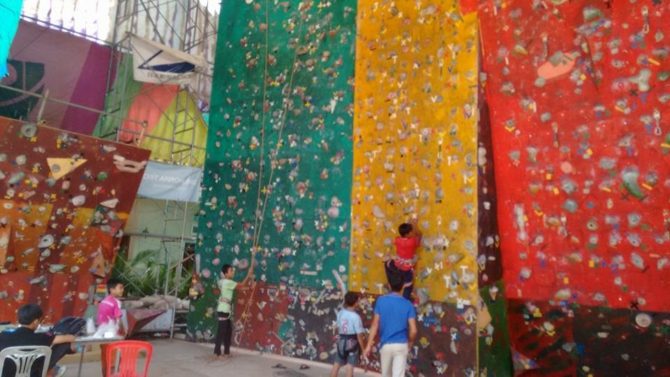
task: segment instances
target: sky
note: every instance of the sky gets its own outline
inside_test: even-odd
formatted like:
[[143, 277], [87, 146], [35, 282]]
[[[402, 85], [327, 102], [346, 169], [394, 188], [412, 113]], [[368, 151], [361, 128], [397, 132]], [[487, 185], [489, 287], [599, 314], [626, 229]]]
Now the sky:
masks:
[[[24, 0], [22, 13], [24, 17], [36, 20], [49, 26], [58, 29], [81, 35], [97, 41], [110, 41], [113, 33], [113, 21], [116, 15], [116, 5], [120, 0]], [[220, 0], [197, 0], [213, 14], [217, 15], [220, 7]], [[174, 3], [181, 0], [141, 0], [149, 7], [153, 4], [167, 4]]]

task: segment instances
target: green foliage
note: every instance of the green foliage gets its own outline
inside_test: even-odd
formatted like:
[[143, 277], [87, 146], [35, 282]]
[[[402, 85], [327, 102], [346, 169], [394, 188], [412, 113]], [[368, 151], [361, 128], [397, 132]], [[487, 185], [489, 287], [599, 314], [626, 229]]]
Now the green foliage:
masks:
[[[164, 294], [165, 283], [168, 278], [167, 267], [165, 264], [162, 252], [160, 250], [148, 249], [137, 253], [134, 257], [129, 259], [126, 252], [119, 253], [116, 259], [112, 272], [112, 277], [119, 279], [124, 282], [126, 289], [126, 295], [129, 297], [141, 297], [156, 294]], [[187, 296], [191, 277], [191, 271], [187, 270], [182, 270], [182, 274], [177, 291], [177, 296], [182, 298]], [[174, 289], [176, 278], [173, 271], [171, 271], [169, 286], [170, 290]]]

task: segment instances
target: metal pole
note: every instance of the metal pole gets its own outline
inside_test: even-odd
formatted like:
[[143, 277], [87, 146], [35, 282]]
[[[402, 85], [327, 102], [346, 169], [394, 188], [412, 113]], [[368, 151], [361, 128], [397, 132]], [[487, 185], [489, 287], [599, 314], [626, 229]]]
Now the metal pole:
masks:
[[178, 296], [180, 283], [182, 275], [183, 269], [184, 256], [185, 246], [185, 235], [188, 216], [189, 203], [186, 202], [183, 210], [182, 227], [181, 235], [179, 245], [181, 252], [181, 256], [176, 267], [175, 278], [175, 296]]
[[[125, 121], [142, 125], [146, 121], [140, 121], [121, 117], [108, 112], [102, 111], [73, 103], [49, 97], [43, 96], [43, 95], [12, 87], [0, 83], [0, 88], [9, 90], [32, 96], [37, 98], [56, 103], [61, 104], [107, 116], [114, 117]], [[205, 148], [171, 139], [150, 135], [144, 135], [144, 137], [168, 142], [189, 147], [200, 150], [205, 150]], [[138, 135], [143, 133], [131, 130], [125, 130], [122, 132]], [[111, 135], [102, 135], [101, 138], [105, 138]]]
[[[106, 92], [108, 95], [111, 89], [112, 74], [113, 68], [115, 64], [115, 59], [117, 59], [117, 36], [119, 25], [120, 16], [121, 8], [126, 2], [122, 0], [117, 2], [115, 14], [112, 38], [112, 47], [110, 63], [109, 63], [106, 81]], [[120, 61], [120, 57], [119, 60], [116, 64], [117, 70], [118, 73], [118, 68]]]
[[[182, 145], [188, 147], [192, 147], [193, 149], [204, 150], [205, 150], [205, 148], [178, 141], [174, 141], [174, 144]], [[144, 137], [147, 138], [159, 140], [161, 141], [172, 142], [172, 140], [165, 138], [156, 136], [148, 135], [145, 134]], [[140, 135], [143, 133], [131, 130], [125, 130], [122, 132], [136, 135]]]
[[[179, 291], [181, 280], [183, 268], [185, 247], [185, 242], [186, 222], [188, 217], [188, 213], [189, 203], [185, 201], [185, 205], [183, 209], [182, 228], [180, 240], [179, 245], [181, 252], [181, 257], [178, 261], [176, 268], [175, 277], [175, 292], [174, 296], [179, 300]], [[170, 339], [173, 339], [174, 335], [175, 320], [176, 316], [177, 307], [178, 306], [174, 305], [173, 310], [172, 320], [171, 322]]]
[[164, 248], [164, 252], [165, 274], [164, 295], [166, 297], [169, 293], [169, 285], [171, 273], [170, 271], [171, 271], [169, 259], [169, 251], [166, 244], [164, 243], [163, 242]]
[[[180, 240], [180, 236], [171, 236], [163, 234], [146, 233], [130, 232], [124, 232], [124, 235], [129, 236], [136, 237], [155, 238], [164, 239], [170, 241], [175, 241], [175, 242]], [[185, 240], [190, 240], [195, 241], [195, 237], [184, 237]]]
[[[165, 281], [164, 295], [167, 295], [167, 286], [168, 278], [167, 280], [168, 270], [168, 262], [167, 264], [168, 255], [167, 257], [168, 252], [165, 238], [160, 241], [164, 251], [166, 276]], [[169, 200], [165, 200], [164, 204], [163, 217], [164, 223], [163, 230], [163, 234], [167, 234], [167, 230], [169, 205]], [[158, 291], [160, 285], [158, 281], [156, 287]]]
[[[156, 23], [153, 19], [149, 18], [148, 20], [151, 24], [154, 32], [154, 35], [157, 36], [161, 43], [161, 44], [165, 45], [166, 44], [162, 34], [160, 32]], [[148, 16], [150, 13], [145, 3], [144, 0], [139, 0], [139, 1], [147, 14]], [[160, 13], [160, 8], [161, 7], [157, 8], [159, 13]], [[170, 28], [174, 31], [174, 30], [170, 24]]]
[[82, 38], [89, 40], [101, 45], [106, 46], [112, 45], [108, 41], [101, 39], [97, 36], [93, 36], [76, 30], [74, 28], [70, 28], [66, 27], [61, 24], [56, 24], [36, 18], [36, 17], [21, 14], [21, 20], [24, 20], [34, 24], [70, 34]]
[[36, 122], [38, 123], [42, 121], [43, 117], [44, 110], [47, 100], [48, 102], [49, 89], [46, 89], [44, 95], [40, 101], [40, 105], [37, 116]]
[[48, 101], [72, 107], [92, 112], [103, 115], [114, 117], [133, 123], [142, 124], [142, 121], [139, 121], [131, 119], [126, 119], [120, 116], [114, 115], [111, 113], [92, 108], [82, 105], [58, 99], [50, 97], [48, 98], [44, 95], [32, 92], [22, 89], [12, 87], [4, 84], [0, 84], [0, 88], [24, 94], [32, 96], [40, 99], [44, 99]]

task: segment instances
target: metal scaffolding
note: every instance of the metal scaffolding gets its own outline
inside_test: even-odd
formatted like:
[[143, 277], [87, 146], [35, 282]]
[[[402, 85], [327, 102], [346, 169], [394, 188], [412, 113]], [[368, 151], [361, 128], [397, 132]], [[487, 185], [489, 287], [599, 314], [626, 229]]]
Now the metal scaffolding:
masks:
[[126, 43], [126, 33], [131, 33], [193, 55], [201, 56], [208, 62], [209, 68], [206, 73], [199, 75], [199, 81], [192, 89], [194, 93], [198, 94], [200, 100], [208, 102], [211, 89], [211, 74], [214, 62], [214, 58], [218, 25], [218, 0], [117, 0], [116, 15], [111, 39], [116, 51], [123, 52], [131, 51]]
[[[176, 140], [177, 134], [182, 139], [194, 138], [196, 120], [186, 108], [191, 100], [202, 110], [208, 110], [216, 43], [220, 0], [89, 0], [85, 1], [61, 0], [25, 0], [22, 15], [23, 20], [91, 40], [112, 47], [112, 52], [107, 77], [107, 93], [111, 89], [114, 73], [120, 64], [122, 55], [131, 53], [128, 33], [163, 44], [171, 48], [202, 57], [207, 63], [207, 69], [197, 74], [193, 84], [183, 88], [191, 98], [177, 97], [176, 116], [172, 117], [172, 137], [148, 135], [134, 130], [123, 130], [127, 133], [134, 133], [139, 137], [170, 143], [170, 158], [164, 162], [188, 166], [194, 166], [192, 149], [201, 149], [191, 143]], [[113, 131], [100, 137], [107, 138], [118, 138], [120, 127], [124, 122], [142, 124], [143, 119], [132, 119], [112, 108], [101, 111], [46, 94], [35, 93], [3, 85], [4, 89], [39, 98], [41, 103], [49, 102], [94, 112], [111, 121], [115, 126]], [[37, 123], [43, 119], [34, 119]]]
[[[115, 109], [106, 108], [102, 111], [61, 99], [50, 97], [48, 91], [44, 94], [30, 92], [4, 85], [0, 88], [19, 92], [39, 99], [41, 108], [48, 102], [93, 112], [112, 121], [115, 130], [101, 137], [118, 141], [121, 132], [137, 135], [137, 139], [145, 138], [169, 143], [170, 157], [165, 163], [184, 166], [196, 166], [195, 153], [203, 150], [202, 146], [194, 145], [200, 113], [195, 115], [188, 109], [193, 100], [201, 111], [208, 109], [215, 53], [220, 0], [89, 0], [82, 2], [67, 0], [26, 0], [22, 16], [23, 20], [79, 36], [112, 47], [112, 52], [107, 77], [107, 94], [112, 88], [113, 76], [118, 70], [123, 55], [131, 53], [129, 33], [154, 41], [189, 54], [201, 56], [207, 61], [207, 69], [203, 72], [198, 72], [193, 84], [181, 87], [176, 97], [174, 115], [169, 117], [171, 125], [170, 137], [147, 135], [142, 131], [122, 130], [123, 123], [146, 124], [142, 119], [133, 119]], [[154, 293], [162, 292], [166, 295], [176, 295], [184, 277], [190, 279], [181, 268], [194, 255], [185, 255], [186, 248], [196, 240], [188, 225], [191, 202], [165, 201], [163, 207], [163, 233], [148, 235], [141, 233], [132, 236], [160, 238], [166, 272], [166, 280], [157, 282]], [[180, 221], [181, 235], [167, 235], [168, 224]], [[177, 243], [182, 258], [170, 259], [169, 246]], [[114, 15], [112, 19], [101, 20], [103, 14], [108, 14], [107, 9]], [[34, 122], [39, 123], [43, 120], [41, 110]], [[175, 329], [173, 316], [170, 332], [171, 338]], [[89, 13], [98, 17], [83, 17], [75, 16]], [[126, 91], [125, 85], [121, 84], [116, 90]], [[125, 101], [132, 101], [132, 96], [122, 96]], [[112, 29], [100, 26], [104, 23]]]
[[[218, 24], [218, 0], [208, 0], [212, 3], [216, 3], [216, 9], [205, 0], [118, 0], [112, 38], [113, 54], [108, 75], [108, 93], [111, 88], [112, 74], [116, 72], [121, 61], [121, 55], [131, 53], [129, 33], [148, 39], [187, 53], [204, 57], [208, 64], [208, 70], [197, 73], [197, 78], [192, 85], [182, 86], [176, 97], [176, 108], [170, 119], [171, 127], [170, 159], [167, 163], [185, 166], [194, 166], [194, 160], [196, 128], [199, 120], [187, 109], [191, 99], [203, 110], [208, 107]], [[184, 278], [190, 279], [183, 271], [183, 265], [195, 256], [185, 255], [187, 244], [195, 241], [188, 224], [191, 203], [165, 200], [163, 213], [164, 221], [161, 242], [166, 272], [165, 282], [157, 282], [157, 292], [161, 287], [164, 294], [176, 296]], [[175, 222], [181, 222], [181, 237], [167, 236], [168, 225]], [[176, 243], [182, 258], [170, 259], [171, 246]], [[115, 134], [105, 135], [119, 139], [123, 122], [118, 121]], [[175, 329], [175, 318], [170, 333], [171, 337]], [[133, 100], [122, 94], [121, 97], [131, 102]], [[181, 95], [184, 90], [188, 95]], [[184, 138], [190, 142], [183, 142]]]
[[[208, 66], [205, 72], [198, 72], [194, 83], [180, 88], [203, 110], [207, 110], [209, 101], [218, 21], [216, 14], [210, 12], [216, 8], [210, 4], [216, 0], [117, 0], [114, 27], [111, 35], [113, 54], [108, 72], [107, 84], [108, 94], [111, 89], [112, 76], [120, 64], [122, 55], [131, 52], [129, 33], [148, 39], [189, 54], [201, 56], [207, 61]], [[175, 114], [172, 118], [172, 141], [176, 140], [178, 135], [183, 138], [194, 140], [197, 121], [187, 109], [189, 99], [178, 94]], [[170, 160], [165, 162], [181, 165], [193, 166], [193, 142], [186, 146], [175, 143], [170, 143]], [[117, 122], [116, 135], [118, 139], [122, 122]], [[132, 101], [131, 97], [123, 96], [128, 101]], [[108, 137], [115, 133], [111, 133], [102, 137]]]

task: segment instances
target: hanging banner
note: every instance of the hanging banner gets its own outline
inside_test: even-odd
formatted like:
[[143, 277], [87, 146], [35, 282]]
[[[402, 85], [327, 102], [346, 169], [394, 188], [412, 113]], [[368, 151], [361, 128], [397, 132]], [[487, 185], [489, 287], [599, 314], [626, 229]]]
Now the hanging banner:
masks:
[[22, 3], [23, 0], [3, 0], [0, 4], [0, 78], [4, 77], [8, 74], [7, 61], [11, 45], [18, 28], [21, 11]]
[[131, 34], [130, 38], [133, 55], [134, 78], [136, 81], [160, 84], [189, 84], [195, 76], [196, 72], [205, 70], [207, 62], [203, 59], [143, 38]]
[[202, 170], [198, 168], [172, 165], [159, 163], [151, 161], [146, 166], [144, 175], [139, 188], [138, 195], [144, 197], [154, 199], [171, 200], [187, 202], [198, 202], [200, 197], [200, 186], [202, 178]]

